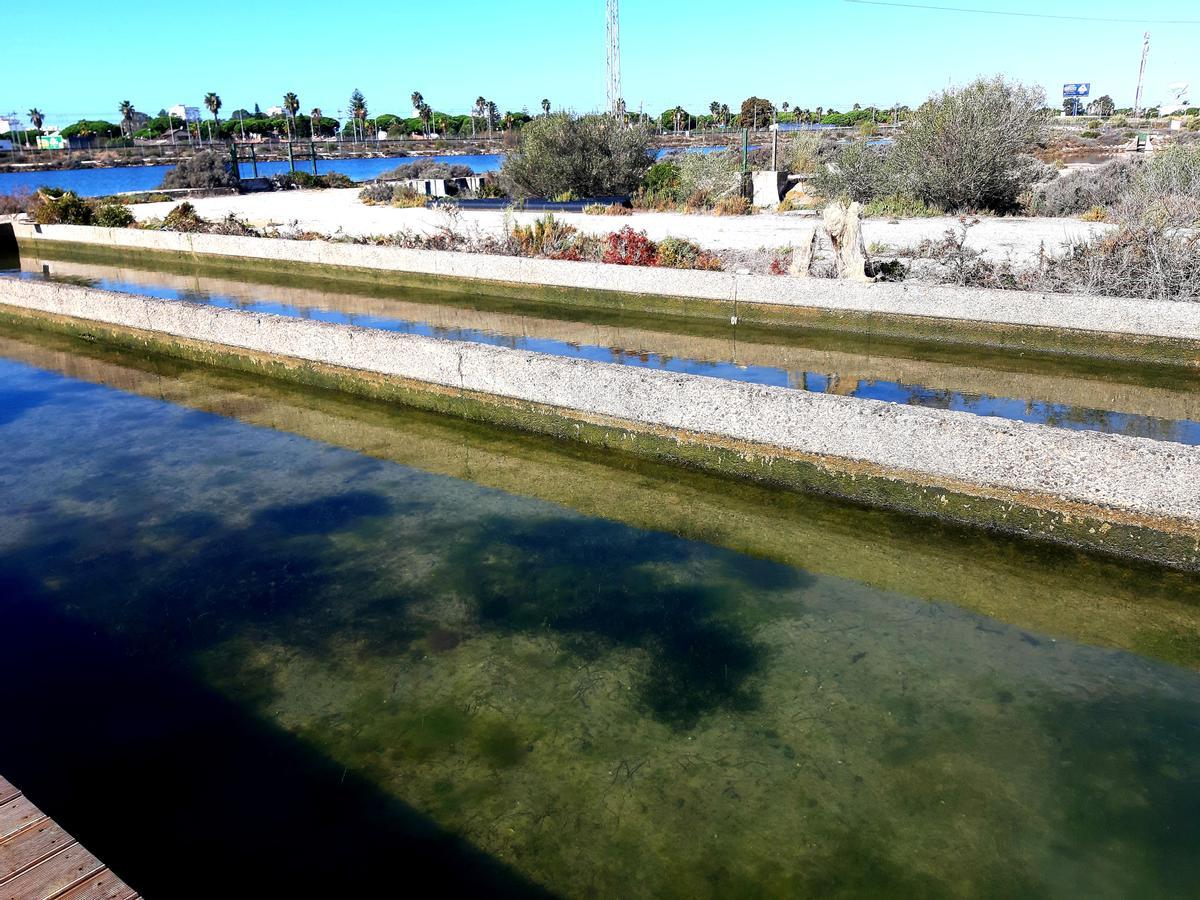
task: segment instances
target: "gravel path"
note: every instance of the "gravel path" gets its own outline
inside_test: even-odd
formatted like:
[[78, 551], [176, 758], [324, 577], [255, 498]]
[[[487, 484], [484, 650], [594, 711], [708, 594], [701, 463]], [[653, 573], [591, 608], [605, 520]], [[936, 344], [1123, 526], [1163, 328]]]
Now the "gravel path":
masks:
[[[358, 202], [358, 189], [294, 191], [194, 199], [198, 213], [207, 218], [222, 218], [231, 212], [257, 226], [295, 227], [300, 230], [357, 236], [393, 233], [404, 230], [430, 233], [447, 224], [447, 215], [436, 210], [368, 206]], [[584, 232], [604, 234], [629, 224], [657, 240], [670, 236], [687, 238], [707, 249], [748, 251], [781, 248], [800, 242], [813, 223], [811, 215], [767, 213], [741, 217], [723, 217], [637, 211], [630, 217], [589, 216], [582, 214], [555, 214]], [[968, 243], [993, 261], [1009, 260], [1018, 264], [1035, 260], [1041, 248], [1056, 253], [1066, 242], [1102, 232], [1110, 226], [1060, 218], [983, 218], [970, 232]], [[939, 240], [946, 230], [959, 225], [954, 217], [900, 220], [874, 219], [863, 223], [866, 243], [901, 248], [914, 246], [925, 239]], [[542, 212], [460, 211], [460, 228], [496, 234], [502, 231], [506, 222], [530, 222]], [[162, 217], [175, 203], [149, 203], [131, 207], [138, 219]]]

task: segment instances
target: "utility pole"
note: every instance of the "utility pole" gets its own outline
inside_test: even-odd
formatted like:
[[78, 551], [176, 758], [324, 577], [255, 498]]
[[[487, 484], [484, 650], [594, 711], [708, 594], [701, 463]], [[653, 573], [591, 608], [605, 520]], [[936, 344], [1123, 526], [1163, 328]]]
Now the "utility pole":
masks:
[[1145, 32], [1138, 80], [1133, 111], [1134, 118], [1140, 117], [1144, 77], [1150, 44], [1150, 32]]
[[610, 114], [617, 116], [622, 114], [622, 97], [619, 22], [619, 0], [607, 0], [607, 20], [606, 27], [607, 49], [607, 103]]

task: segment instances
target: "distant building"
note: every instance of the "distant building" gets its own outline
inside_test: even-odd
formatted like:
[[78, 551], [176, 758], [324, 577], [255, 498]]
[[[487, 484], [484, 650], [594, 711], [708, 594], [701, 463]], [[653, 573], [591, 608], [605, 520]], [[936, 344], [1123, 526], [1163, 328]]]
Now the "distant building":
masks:
[[168, 115], [174, 118], [183, 120], [187, 122], [195, 122], [200, 121], [201, 116], [199, 107], [189, 106], [182, 104], [178, 104], [168, 109]]
[[284, 114], [284, 109], [280, 106], [271, 106], [266, 111], [266, 115], [269, 117], [282, 117]]
[[0, 134], [9, 134], [15, 132], [25, 131], [27, 127], [22, 119], [17, 114], [13, 113], [6, 116], [0, 116]]

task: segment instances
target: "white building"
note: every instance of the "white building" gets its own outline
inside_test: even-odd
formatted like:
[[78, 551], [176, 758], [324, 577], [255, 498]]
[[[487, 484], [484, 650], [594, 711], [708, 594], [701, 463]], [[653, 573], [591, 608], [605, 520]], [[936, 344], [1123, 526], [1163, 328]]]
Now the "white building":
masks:
[[26, 130], [26, 126], [24, 122], [16, 113], [0, 117], [0, 134], [7, 134]]
[[171, 117], [189, 122], [193, 122], [200, 121], [201, 116], [199, 107], [189, 106], [182, 104], [178, 104], [168, 109], [168, 113]]
[[282, 117], [284, 114], [284, 109], [280, 106], [271, 106], [266, 111], [266, 115], [269, 117]]

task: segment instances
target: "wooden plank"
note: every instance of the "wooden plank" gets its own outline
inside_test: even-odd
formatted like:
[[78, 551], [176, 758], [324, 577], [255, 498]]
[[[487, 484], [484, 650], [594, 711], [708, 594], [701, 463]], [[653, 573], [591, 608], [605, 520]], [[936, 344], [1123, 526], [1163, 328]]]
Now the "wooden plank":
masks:
[[15, 833], [41, 819], [45, 818], [44, 814], [25, 797], [22, 795], [0, 805], [0, 840], [6, 839]]
[[50, 900], [63, 892], [84, 882], [104, 868], [103, 864], [92, 854], [78, 844], [74, 844], [0, 885], [0, 900]]
[[45, 818], [0, 842], [0, 884], [74, 843], [74, 839], [52, 820]]
[[0, 804], [3, 804], [19, 795], [22, 792], [16, 788], [9, 782], [0, 775]]
[[55, 900], [137, 900], [137, 894], [123, 882], [110, 870], [106, 868], [91, 876], [86, 880], [65, 893], [58, 896]]

